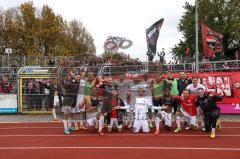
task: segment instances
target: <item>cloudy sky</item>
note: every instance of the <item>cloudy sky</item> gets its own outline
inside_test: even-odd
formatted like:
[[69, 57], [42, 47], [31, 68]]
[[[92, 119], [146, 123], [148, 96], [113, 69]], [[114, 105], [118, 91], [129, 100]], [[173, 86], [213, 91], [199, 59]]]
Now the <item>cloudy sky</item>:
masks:
[[[83, 22], [83, 23], [94, 38], [97, 51], [97, 55], [102, 54], [104, 41], [105, 41], [107, 36], [120, 36], [125, 37], [133, 41], [132, 47], [123, 51], [130, 54], [131, 58], [139, 58], [142, 60], [146, 60], [146, 51], [147, 51], [145, 35], [145, 29], [161, 18], [165, 19], [164, 23], [160, 32], [160, 35], [158, 40], [157, 49], [159, 52], [163, 47], [166, 53], [169, 53], [174, 44], [177, 44], [182, 37], [181, 33], [178, 32], [177, 25], [184, 11], [183, 8], [184, 3], [187, 1], [193, 4], [195, 0], [124, 0], [33, 0], [34, 4], [37, 8], [41, 8], [43, 4], [47, 4], [54, 9], [55, 12], [63, 16], [63, 18], [69, 20], [74, 19], [78, 19]], [[0, 7], [5, 9], [18, 6], [22, 3], [28, 0], [0, 0]], [[170, 54], [168, 54], [167, 59], [170, 60]]]

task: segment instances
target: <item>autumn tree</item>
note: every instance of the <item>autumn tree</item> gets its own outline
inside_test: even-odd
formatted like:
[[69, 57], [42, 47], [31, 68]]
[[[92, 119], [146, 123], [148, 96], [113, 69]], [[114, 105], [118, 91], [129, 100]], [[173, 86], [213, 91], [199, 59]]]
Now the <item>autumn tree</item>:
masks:
[[60, 15], [56, 15], [50, 7], [46, 5], [44, 5], [42, 9], [41, 16], [39, 20], [40, 24], [39, 33], [39, 37], [40, 47], [42, 48], [44, 55], [57, 54], [56, 49], [58, 45], [59, 39], [59, 38], [64, 30], [64, 24], [63, 19]]
[[79, 20], [73, 20], [69, 22], [63, 19], [61, 15], [56, 14], [48, 5], [44, 5], [41, 9], [34, 7], [33, 2], [32, 1], [21, 4], [19, 7], [11, 8], [6, 10], [0, 9], [0, 45], [1, 53], [4, 53], [4, 48], [8, 47], [12, 48], [15, 54], [26, 55], [40, 56], [65, 55], [77, 55], [81, 53], [88, 53], [95, 54], [96, 50], [95, 49], [94, 41], [91, 35]]
[[80, 21], [76, 20], [73, 20], [68, 23], [67, 32], [67, 34], [71, 41], [72, 45], [73, 46], [74, 46], [72, 51], [74, 52], [85, 53], [94, 53], [96, 51], [95, 48], [94, 41], [90, 34], [89, 33]]
[[29, 55], [36, 54], [38, 50], [37, 49], [37, 37], [39, 25], [39, 22], [35, 14], [36, 10], [37, 9], [33, 6], [33, 2], [29, 2], [21, 4], [20, 9], [21, 21], [21, 25], [22, 25], [20, 29], [22, 33], [23, 48], [23, 52]]

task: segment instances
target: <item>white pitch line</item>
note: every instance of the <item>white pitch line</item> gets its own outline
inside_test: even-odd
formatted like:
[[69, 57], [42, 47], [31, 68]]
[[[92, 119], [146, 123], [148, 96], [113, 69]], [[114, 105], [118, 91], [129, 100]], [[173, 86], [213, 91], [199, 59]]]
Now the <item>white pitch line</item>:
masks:
[[240, 148], [233, 148], [229, 147], [225, 148], [217, 147], [208, 147], [210, 148], [204, 147], [0, 147], [0, 150], [31, 150], [48, 149], [109, 149], [129, 149], [134, 150], [132, 149], [139, 150], [139, 149], [146, 150], [197, 150], [214, 151], [240, 151]]
[[62, 121], [30, 121], [32, 122], [25, 121], [17, 122], [13, 121], [15, 122], [0, 122], [0, 124], [39, 124], [54, 123], [62, 123]]
[[[147, 137], [150, 136], [161, 137], [159, 136], [170, 137], [205, 137], [205, 136], [209, 137], [209, 135], [200, 135], [202, 134], [196, 135], [192, 134], [194, 135], [175, 134], [161, 134], [157, 135], [151, 134], [105, 134], [105, 135], [101, 137], [101, 138], [105, 136], [108, 137], [126, 137], [131, 136], [136, 137], [143, 136]], [[30, 135], [32, 134], [26, 135], [27, 134], [23, 135], [0, 135], [0, 138], [7, 137], [93, 137], [100, 136], [97, 134], [80, 134], [64, 135], [55, 134], [49, 135]], [[224, 135], [217, 135], [217, 137], [240, 137], [240, 135], [228, 134]]]
[[8, 127], [0, 128], [0, 130], [4, 130], [17, 129], [61, 129], [59, 128], [63, 129], [63, 127], [59, 127], [61, 126], [57, 127]]
[[[60, 126], [58, 127], [54, 126], [56, 127], [49, 127], [51, 126], [47, 127], [46, 126], [40, 127], [29, 127], [25, 126], [27, 127], [23, 126], [25, 127], [4, 127], [0, 128], [0, 130], [4, 130], [17, 129], [62, 129], [64, 128]], [[222, 129], [240, 129], [240, 127], [222, 127]]]

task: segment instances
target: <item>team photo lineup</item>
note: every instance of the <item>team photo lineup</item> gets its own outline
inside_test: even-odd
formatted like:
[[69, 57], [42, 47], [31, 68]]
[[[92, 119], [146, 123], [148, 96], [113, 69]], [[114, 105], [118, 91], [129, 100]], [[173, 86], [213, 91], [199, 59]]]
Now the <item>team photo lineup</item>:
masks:
[[58, 0], [1, 0], [0, 5], [0, 159], [97, 159], [144, 159], [148, 158], [153, 159], [200, 159], [204, 158], [219, 159], [240, 159], [240, 5], [239, 0], [143, 0], [139, 1], [121, 0], [114, 1], [110, 0], [80, 0], [76, 1]]
[[220, 121], [218, 121], [220, 114], [220, 109], [215, 102], [221, 101], [223, 95], [208, 91], [207, 87], [200, 83], [201, 81], [199, 77], [187, 77], [186, 73], [182, 72], [179, 73], [179, 78], [174, 78], [172, 72], [168, 72], [165, 76], [155, 72], [151, 80], [148, 73], [141, 75], [133, 75], [131, 79], [125, 79], [125, 75], [121, 74], [113, 77], [109, 76], [95, 75], [93, 72], [81, 71], [76, 75], [71, 69], [65, 78], [59, 77], [61, 80], [57, 83], [52, 83], [52, 91], [54, 91], [54, 96], [51, 97], [49, 105], [52, 109], [54, 119], [57, 119], [57, 109], [61, 109], [63, 116], [64, 134], [69, 135], [73, 131], [84, 129], [88, 129], [91, 133], [95, 132], [102, 136], [106, 132], [111, 133], [112, 131], [121, 132], [126, 130], [130, 130], [135, 133], [141, 132], [150, 133], [150, 129], [154, 129], [156, 135], [160, 133], [160, 124], [168, 131], [172, 131], [176, 133], [181, 133], [181, 120], [184, 124], [184, 129], [188, 129], [196, 131], [204, 131], [210, 133], [210, 138], [215, 138], [216, 134], [216, 127], [220, 128]]

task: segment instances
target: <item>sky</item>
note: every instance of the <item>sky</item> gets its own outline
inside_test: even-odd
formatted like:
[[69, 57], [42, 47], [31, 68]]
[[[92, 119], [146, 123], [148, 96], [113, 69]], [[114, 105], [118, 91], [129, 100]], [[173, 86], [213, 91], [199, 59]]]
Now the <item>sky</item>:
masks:
[[[165, 49], [167, 61], [171, 60], [171, 48], [182, 39], [182, 34], [177, 30], [177, 26], [184, 11], [183, 7], [186, 1], [193, 5], [195, 0], [33, 0], [34, 6], [40, 9], [45, 4], [49, 5], [56, 13], [61, 15], [65, 19], [69, 21], [73, 19], [76, 19], [81, 21], [93, 37], [96, 48], [97, 55], [101, 55], [104, 51], [103, 46], [107, 36], [117, 36], [124, 37], [131, 40], [133, 44], [130, 48], [123, 50], [118, 50], [130, 54], [130, 58], [138, 58], [146, 62], [147, 58], [146, 54], [147, 50], [146, 37], [145, 30], [158, 20], [162, 18], [165, 19], [161, 29], [157, 45], [157, 51], [161, 51], [163, 47]], [[18, 6], [22, 3], [28, 0], [0, 0], [0, 8], [7, 9], [10, 7], [14, 7]], [[157, 55], [154, 60], [158, 59]]]

